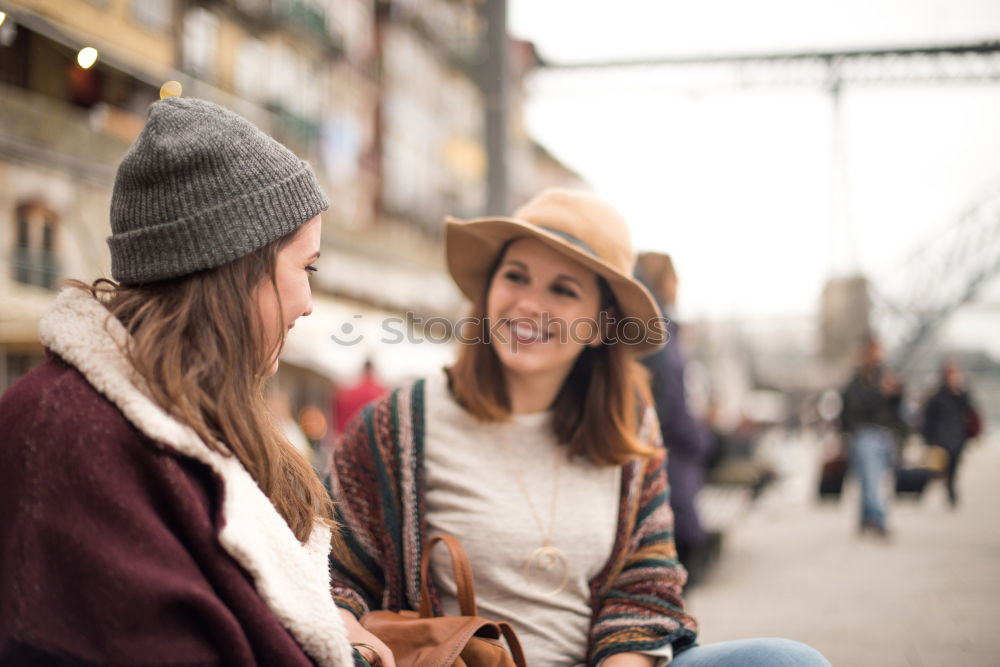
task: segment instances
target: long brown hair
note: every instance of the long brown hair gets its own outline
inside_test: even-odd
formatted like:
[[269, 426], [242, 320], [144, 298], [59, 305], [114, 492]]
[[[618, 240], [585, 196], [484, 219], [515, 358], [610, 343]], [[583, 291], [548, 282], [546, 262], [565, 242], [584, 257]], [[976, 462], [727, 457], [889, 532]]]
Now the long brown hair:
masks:
[[[641, 410], [651, 404], [647, 373], [623, 344], [603, 342], [595, 347], [585, 347], [576, 360], [552, 405], [552, 426], [559, 442], [567, 446], [569, 457], [582, 456], [598, 465], [620, 465], [634, 458], [651, 456], [654, 451], [637, 437]], [[490, 277], [483, 292], [473, 305], [472, 317], [465, 321], [470, 330], [462, 331], [465, 342], [461, 347], [455, 364], [448, 369], [451, 391], [457, 402], [478, 419], [485, 422], [499, 422], [511, 418], [511, 404], [502, 364], [491, 343], [486, 305], [488, 292], [507, 247], [499, 252], [489, 273]], [[619, 310], [613, 294], [604, 280], [598, 277], [601, 294], [601, 308], [614, 315]]]
[[294, 232], [271, 244], [219, 268], [146, 285], [124, 286], [102, 279], [88, 287], [132, 335], [124, 353], [148, 386], [152, 399], [173, 417], [192, 428], [209, 447], [221, 453], [238, 457], [300, 541], [307, 541], [317, 516], [328, 521], [332, 515], [329, 496], [307, 460], [292, 446], [278, 428], [263, 400], [268, 368], [282, 341], [270, 343], [259, 308], [255, 289], [268, 280], [280, 304], [275, 275], [277, 254], [295, 236]]

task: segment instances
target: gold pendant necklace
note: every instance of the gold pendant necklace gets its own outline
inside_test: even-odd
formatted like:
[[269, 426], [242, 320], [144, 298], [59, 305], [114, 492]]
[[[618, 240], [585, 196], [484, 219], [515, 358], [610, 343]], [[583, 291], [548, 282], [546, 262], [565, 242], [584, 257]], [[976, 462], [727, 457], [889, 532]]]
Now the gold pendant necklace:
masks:
[[[526, 583], [536, 590], [540, 589], [543, 596], [551, 596], [556, 595], [564, 590], [569, 580], [569, 562], [565, 553], [553, 544], [551, 539], [555, 523], [555, 517], [558, 498], [560, 474], [563, 454], [557, 450], [553, 476], [553, 486], [547, 531], [541, 517], [534, 505], [514, 456], [507, 457], [513, 475], [536, 524], [543, 544], [533, 551], [522, 567], [522, 574]], [[504, 433], [504, 445], [508, 434]]]

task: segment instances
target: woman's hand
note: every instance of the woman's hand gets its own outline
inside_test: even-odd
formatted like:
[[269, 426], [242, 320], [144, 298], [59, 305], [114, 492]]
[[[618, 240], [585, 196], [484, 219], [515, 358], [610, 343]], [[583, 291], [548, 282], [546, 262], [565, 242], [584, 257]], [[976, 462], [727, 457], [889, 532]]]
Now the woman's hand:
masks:
[[653, 656], [632, 652], [626, 652], [612, 655], [601, 662], [601, 667], [653, 667], [658, 659]]
[[394, 657], [389, 647], [376, 636], [363, 627], [351, 612], [344, 609], [339, 609], [347, 631], [348, 639], [361, 654], [368, 663], [374, 667], [395, 667]]

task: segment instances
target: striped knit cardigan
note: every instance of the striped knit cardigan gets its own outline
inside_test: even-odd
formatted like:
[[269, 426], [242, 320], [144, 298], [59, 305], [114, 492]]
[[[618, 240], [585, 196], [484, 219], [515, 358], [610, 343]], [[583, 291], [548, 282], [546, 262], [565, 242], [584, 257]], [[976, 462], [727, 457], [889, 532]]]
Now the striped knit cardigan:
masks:
[[[420, 561], [427, 534], [423, 461], [424, 407], [424, 381], [419, 379], [369, 406], [351, 424], [336, 447], [329, 481], [342, 531], [334, 536], [331, 554], [332, 590], [337, 604], [360, 617], [372, 609], [417, 609], [420, 601]], [[674, 654], [694, 644], [698, 624], [685, 610], [680, 592], [687, 575], [677, 559], [673, 538], [673, 518], [669, 507], [663, 455], [631, 462], [623, 467], [618, 527], [611, 559], [591, 582], [592, 623], [587, 654], [589, 665], [596, 665], [613, 653], [653, 650], [672, 643]], [[641, 430], [648, 442], [659, 441], [659, 429], [652, 412]], [[438, 615], [443, 611], [431, 581], [432, 607]]]

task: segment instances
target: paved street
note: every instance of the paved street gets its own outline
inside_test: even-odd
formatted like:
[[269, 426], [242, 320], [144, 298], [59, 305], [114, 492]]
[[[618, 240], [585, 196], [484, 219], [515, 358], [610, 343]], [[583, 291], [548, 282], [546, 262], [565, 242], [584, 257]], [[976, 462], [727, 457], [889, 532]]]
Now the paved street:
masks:
[[702, 625], [702, 643], [749, 637], [780, 636], [801, 640], [821, 650], [837, 667], [996, 667], [1000, 661], [1000, 437], [969, 449], [962, 471], [963, 500], [958, 511], [948, 510], [943, 487], [936, 481], [920, 501], [895, 501], [889, 516], [894, 535], [889, 543], [856, 535], [857, 490], [852, 484], [839, 504], [818, 504], [813, 493], [818, 447], [808, 442], [779, 446], [777, 456], [789, 473], [782, 484], [766, 496], [726, 536], [722, 560], [704, 586], [691, 592], [687, 602]]

